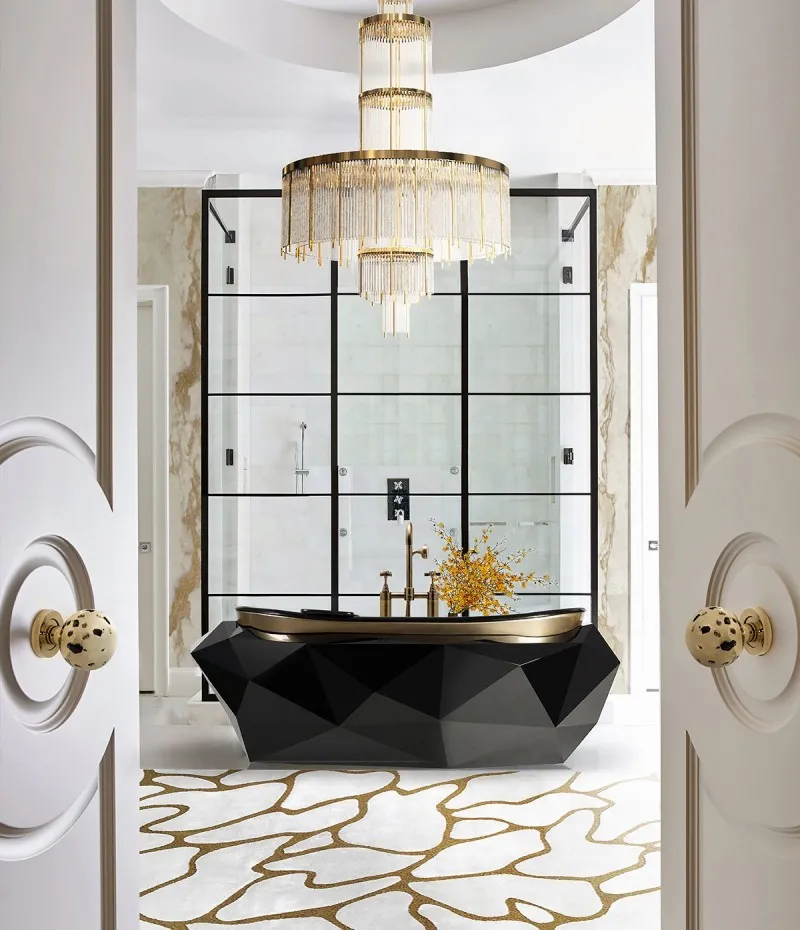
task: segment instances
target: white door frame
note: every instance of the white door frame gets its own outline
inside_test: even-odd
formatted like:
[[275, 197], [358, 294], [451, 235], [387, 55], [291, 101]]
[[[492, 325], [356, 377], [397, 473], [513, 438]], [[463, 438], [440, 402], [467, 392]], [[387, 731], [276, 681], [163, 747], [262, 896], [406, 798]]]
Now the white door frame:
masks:
[[653, 663], [648, 661], [647, 649], [657, 648], [660, 634], [657, 611], [652, 621], [645, 620], [644, 589], [644, 566], [643, 561], [646, 542], [642, 504], [643, 489], [642, 470], [636, 466], [642, 459], [643, 380], [642, 309], [644, 298], [657, 296], [657, 284], [636, 283], [629, 287], [629, 434], [630, 446], [629, 469], [629, 606], [630, 628], [630, 690], [632, 694], [641, 694], [659, 687], [651, 669]]
[[154, 602], [152, 606], [152, 627], [148, 629], [141, 620], [148, 608], [140, 599], [140, 635], [151, 635], [153, 639], [154, 673], [154, 694], [165, 697], [169, 690], [169, 520], [169, 379], [168, 372], [169, 350], [169, 288], [165, 285], [155, 286], [138, 286], [137, 291], [138, 304], [150, 304], [152, 308], [153, 384], [153, 408], [151, 412], [153, 460], [152, 483], [152, 520], [153, 534], [152, 545]]

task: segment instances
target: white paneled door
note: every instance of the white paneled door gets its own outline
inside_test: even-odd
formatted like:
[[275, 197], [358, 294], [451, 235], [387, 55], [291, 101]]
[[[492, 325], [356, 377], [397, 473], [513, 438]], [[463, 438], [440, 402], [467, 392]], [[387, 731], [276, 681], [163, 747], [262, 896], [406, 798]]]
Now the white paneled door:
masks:
[[[136, 852], [137, 682], [135, 166], [135, 0], [2, 0], [0, 7], [0, 926], [11, 930], [131, 930], [138, 925]], [[65, 616], [92, 607], [112, 620], [118, 631], [118, 651], [104, 668], [102, 650], [88, 647], [108, 634], [80, 620], [68, 647], [50, 659], [36, 657], [30, 630], [37, 612], [47, 609]], [[77, 667], [90, 651], [97, 661]]]
[[[659, 240], [660, 456], [661, 506], [660, 537], [664, 829], [663, 930], [789, 930], [798, 926], [800, 906], [800, 511], [800, 317], [795, 272], [800, 245], [800, 190], [795, 180], [800, 159], [800, 54], [800, 4], [793, 0], [656, 0]], [[764, 656], [741, 653], [741, 633], [758, 648], [758, 607], [770, 617], [774, 641]], [[692, 659], [683, 636], [687, 625], [707, 606], [721, 606], [728, 613], [706, 612], [696, 622], [691, 643], [703, 665]]]

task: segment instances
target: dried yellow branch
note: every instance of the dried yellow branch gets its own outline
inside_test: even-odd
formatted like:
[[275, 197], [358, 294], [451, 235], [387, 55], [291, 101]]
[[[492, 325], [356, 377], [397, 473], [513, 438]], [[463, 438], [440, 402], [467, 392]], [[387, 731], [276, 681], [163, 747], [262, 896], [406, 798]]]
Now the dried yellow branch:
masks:
[[444, 558], [437, 562], [438, 576], [434, 582], [441, 599], [447, 604], [451, 614], [458, 614], [466, 610], [486, 615], [509, 614], [511, 608], [499, 598], [517, 599], [518, 588], [524, 589], [531, 585], [545, 587], [552, 584], [549, 576], [520, 570], [519, 567], [532, 550], [522, 549], [509, 554], [503, 553], [502, 544], [490, 544], [493, 526], [486, 527], [475, 539], [471, 548], [465, 551], [454, 537], [445, 530], [444, 524], [433, 521], [434, 530], [442, 541]]

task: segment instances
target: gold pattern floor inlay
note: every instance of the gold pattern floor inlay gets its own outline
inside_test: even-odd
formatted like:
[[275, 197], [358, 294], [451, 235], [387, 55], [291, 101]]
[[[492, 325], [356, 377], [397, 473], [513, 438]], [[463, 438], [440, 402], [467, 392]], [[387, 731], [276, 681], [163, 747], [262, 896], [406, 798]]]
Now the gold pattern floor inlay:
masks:
[[254, 770], [239, 772], [144, 772], [141, 787], [142, 929], [207, 930], [222, 926], [264, 930], [477, 930], [496, 923], [506, 930], [571, 926], [588, 930], [622, 930], [658, 927], [660, 846], [659, 791], [656, 779], [626, 779], [554, 767], [519, 771]]

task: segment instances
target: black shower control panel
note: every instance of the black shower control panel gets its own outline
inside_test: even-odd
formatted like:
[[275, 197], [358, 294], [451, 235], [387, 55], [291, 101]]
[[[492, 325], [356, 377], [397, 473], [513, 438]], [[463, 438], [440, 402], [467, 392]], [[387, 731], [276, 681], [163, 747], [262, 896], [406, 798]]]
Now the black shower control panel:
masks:
[[388, 478], [387, 483], [387, 519], [391, 521], [406, 521], [410, 519], [410, 478]]

